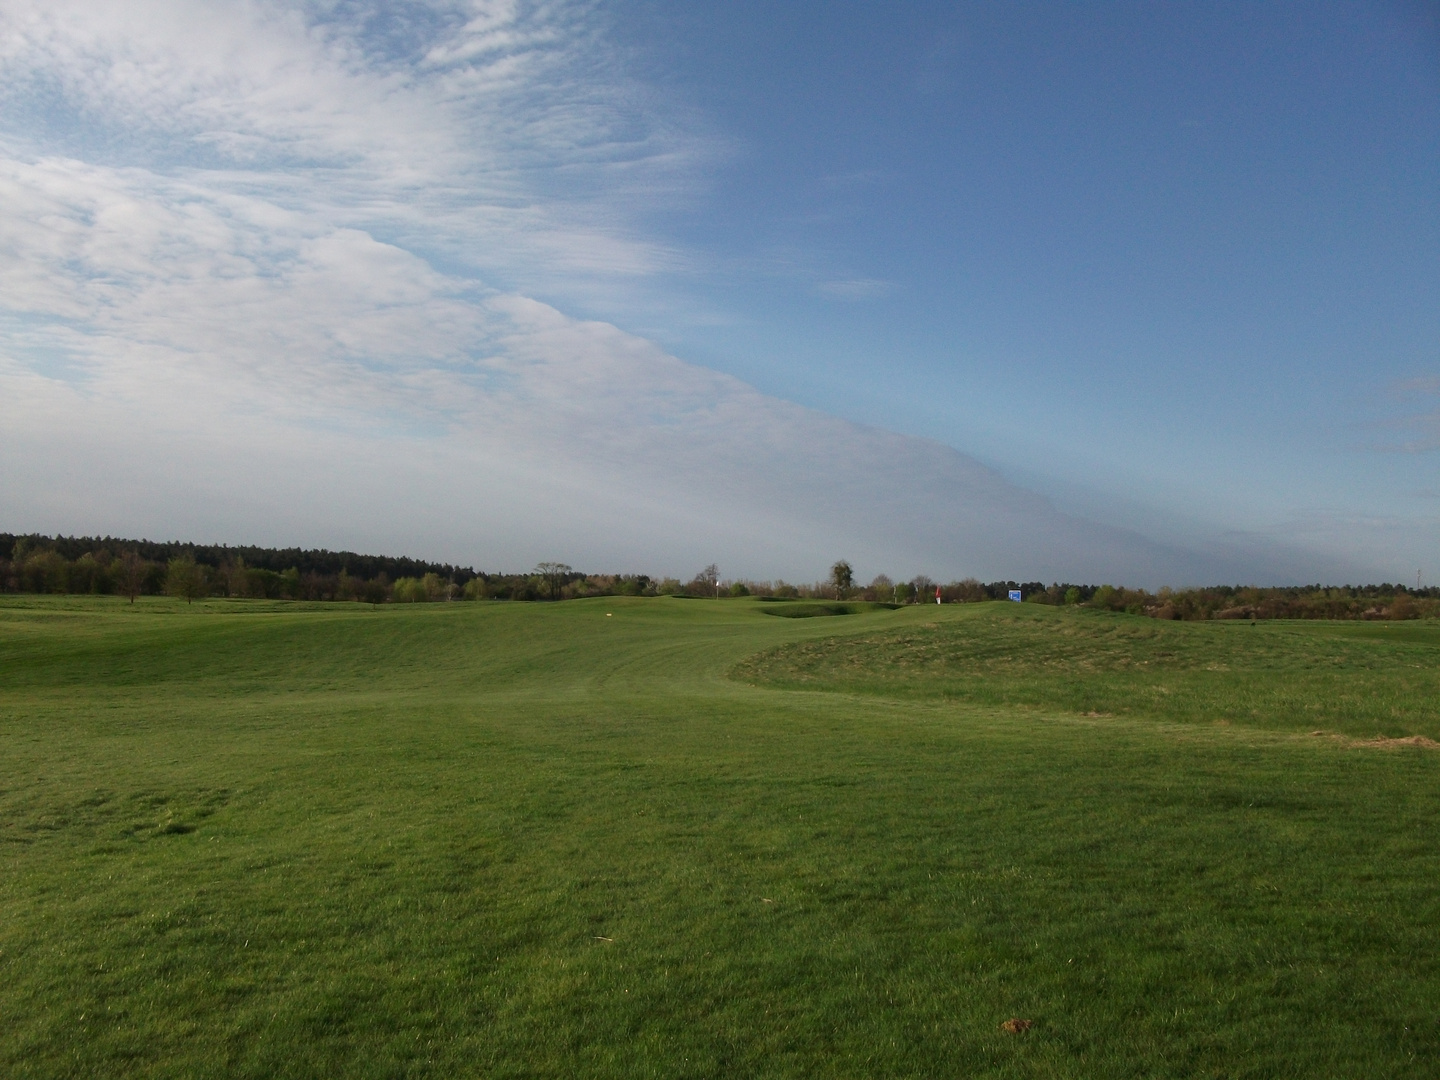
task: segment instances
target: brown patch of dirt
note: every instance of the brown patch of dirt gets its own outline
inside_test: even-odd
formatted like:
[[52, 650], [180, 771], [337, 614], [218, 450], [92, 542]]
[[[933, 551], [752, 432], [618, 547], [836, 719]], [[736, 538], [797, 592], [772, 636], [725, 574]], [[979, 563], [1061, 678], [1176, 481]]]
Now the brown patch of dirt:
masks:
[[1428, 750], [1440, 748], [1440, 742], [1421, 735], [1414, 735], [1394, 738], [1378, 735], [1368, 739], [1358, 739], [1340, 734], [1317, 730], [1310, 732], [1310, 736], [1329, 738], [1337, 741], [1346, 746], [1385, 749], [1397, 749], [1409, 747]]
[[1033, 1027], [1033, 1021], [1028, 1019], [1012, 1018], [1003, 1022], [1000, 1026], [1001, 1030], [1014, 1034], [1022, 1033]]
[[1406, 737], [1388, 738], [1381, 735], [1371, 739], [1357, 741], [1357, 745], [1387, 748], [1414, 747], [1428, 749], [1440, 749], [1440, 742], [1421, 735], [1414, 735]]

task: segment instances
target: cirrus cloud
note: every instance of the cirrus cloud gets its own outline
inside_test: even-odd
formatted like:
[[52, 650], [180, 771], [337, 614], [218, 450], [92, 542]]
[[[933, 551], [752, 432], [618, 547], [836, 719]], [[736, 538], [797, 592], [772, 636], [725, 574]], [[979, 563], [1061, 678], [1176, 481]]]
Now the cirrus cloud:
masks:
[[[0, 388], [10, 469], [0, 508], [11, 527], [346, 545], [516, 566], [555, 556], [580, 564], [684, 572], [717, 558], [735, 573], [807, 575], [841, 554], [878, 571], [1158, 582], [1314, 577], [1314, 557], [1280, 547], [1184, 549], [1072, 516], [948, 447], [839, 420], [765, 395], [735, 379], [688, 363], [606, 322], [578, 319], [531, 295], [679, 272], [689, 257], [635, 228], [638, 209], [678, 195], [715, 148], [627, 81], [582, 6], [497, 2], [211, 5], [155, 0], [124, 5], [14, 0], [0, 17]], [[819, 291], [853, 301], [883, 294], [884, 281], [825, 282]]]

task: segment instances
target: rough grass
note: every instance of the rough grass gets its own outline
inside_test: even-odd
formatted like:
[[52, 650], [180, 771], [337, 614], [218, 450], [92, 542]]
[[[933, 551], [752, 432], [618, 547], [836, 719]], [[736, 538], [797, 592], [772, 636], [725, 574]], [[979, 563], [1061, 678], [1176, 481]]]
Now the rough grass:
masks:
[[[18, 601], [0, 605], [0, 1073], [9, 1076], [583, 1076], [1430, 1077], [1440, 1051], [1440, 972], [1432, 938], [1440, 913], [1440, 754], [1416, 748], [1387, 751], [1245, 726], [1172, 723], [1139, 708], [1105, 719], [1034, 701], [1025, 709], [947, 697], [825, 691], [746, 686], [725, 672], [777, 670], [809, 645], [924, 640], [1016, 613], [965, 609], [878, 611], [831, 619], [766, 619], [760, 603], [613, 599], [550, 605], [453, 604], [386, 607]], [[1235, 626], [1273, 644], [1272, 679], [1308, 695], [1306, 641]], [[1024, 613], [1008, 663], [1063, 636], [1065, 612]], [[1149, 654], [1136, 643], [1118, 648], [1100, 674], [1150, 686]], [[1390, 678], [1405, 673], [1428, 628], [1391, 640]], [[1386, 680], [1385, 654], [1364, 652], [1359, 641], [1357, 677]], [[1034, 1022], [1017, 1035], [999, 1027], [1011, 1017]], [[1400, 703], [1422, 720], [1431, 701]]]
[[780, 687], [837, 690], [910, 699], [943, 699], [988, 706], [1014, 706], [1191, 722], [1220, 722], [1292, 730], [1331, 730], [1357, 736], [1440, 736], [1440, 623], [1273, 622], [1171, 622], [1102, 612], [997, 603], [961, 607], [917, 624], [782, 646], [740, 663], [735, 674], [748, 681]]

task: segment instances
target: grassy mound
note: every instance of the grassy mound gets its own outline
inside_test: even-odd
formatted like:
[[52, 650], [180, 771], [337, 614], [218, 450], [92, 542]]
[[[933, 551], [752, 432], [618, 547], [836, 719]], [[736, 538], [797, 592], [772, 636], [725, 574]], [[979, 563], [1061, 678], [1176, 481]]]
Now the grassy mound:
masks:
[[1077, 609], [1054, 609], [1001, 603], [951, 609], [926, 621], [854, 635], [788, 644], [744, 661], [735, 674], [748, 682], [786, 688], [836, 690], [910, 699], [944, 699], [988, 706], [1019, 706], [1191, 722], [1222, 722], [1295, 730], [1327, 729], [1358, 736], [1419, 734], [1440, 739], [1440, 625], [1432, 623], [1276, 622], [1180, 623]]
[[856, 606], [838, 603], [804, 603], [762, 608], [763, 614], [790, 618], [806, 618], [832, 616], [843, 616], [855, 614], [860, 610]]
[[[1432, 946], [1440, 909], [1440, 752], [1380, 749], [1273, 732], [1025, 710], [896, 692], [812, 693], [735, 682], [730, 670], [874, 642], [945, 640], [945, 633], [1034, 634], [989, 659], [1021, 666], [1023, 647], [1074, 670], [1087, 650], [1041, 621], [959, 608], [861, 612], [843, 619], [768, 619], [757, 602], [692, 603], [616, 598], [551, 605], [315, 606], [238, 602], [126, 604], [81, 598], [0, 602], [0, 1076], [27, 1077], [1221, 1076], [1429, 1076], [1440, 1053], [1440, 960]], [[1117, 629], [1098, 674], [1151, 685], [1154, 656], [1130, 622], [1043, 613], [1057, 625]], [[1271, 668], [1300, 694], [1319, 646], [1245, 627], [1225, 628], [1272, 649]], [[1353, 671], [1404, 683], [1428, 643], [1418, 626]], [[1182, 643], [1166, 673], [1185, 670]]]

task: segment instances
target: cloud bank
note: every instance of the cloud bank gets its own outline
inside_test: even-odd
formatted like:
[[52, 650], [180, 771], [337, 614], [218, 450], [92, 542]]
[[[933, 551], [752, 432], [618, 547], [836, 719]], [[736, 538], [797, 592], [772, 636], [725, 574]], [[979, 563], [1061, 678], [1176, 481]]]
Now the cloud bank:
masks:
[[[1263, 540], [1194, 550], [1069, 515], [941, 444], [856, 425], [764, 395], [733, 378], [685, 362], [610, 324], [573, 318], [532, 296], [541, 282], [602, 294], [613, 280], [683, 272], [686, 254], [649, 241], [633, 225], [636, 208], [675, 197], [715, 148], [629, 83], [583, 6], [489, 2], [338, 3], [205, 5], [157, 0], [129, 4], [7, 3], [0, 21], [0, 386], [6, 479], [0, 509], [9, 528], [359, 547], [517, 568], [551, 557], [579, 565], [687, 574], [713, 560], [735, 575], [810, 577], [841, 556], [868, 572], [1146, 583], [1363, 577], [1358, 569]], [[832, 282], [834, 291], [861, 300], [884, 283]]]

